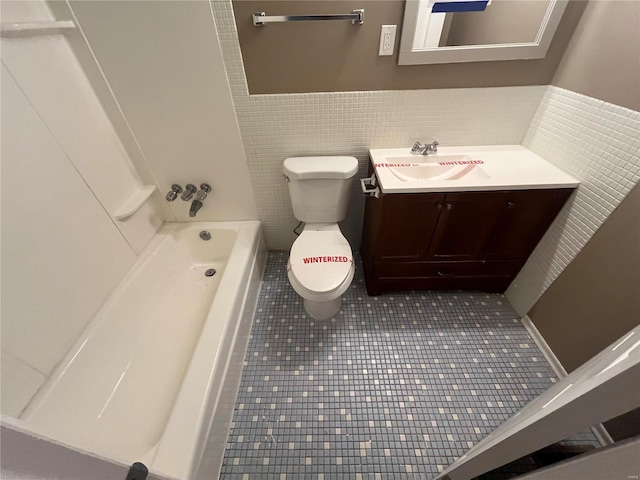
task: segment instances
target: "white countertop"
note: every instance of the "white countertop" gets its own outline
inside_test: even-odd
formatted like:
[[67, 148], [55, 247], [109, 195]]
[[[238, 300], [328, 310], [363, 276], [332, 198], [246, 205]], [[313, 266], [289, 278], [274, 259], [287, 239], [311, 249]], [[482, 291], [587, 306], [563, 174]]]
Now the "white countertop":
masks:
[[[439, 147], [437, 155], [410, 155], [410, 148], [382, 149], [370, 149], [370, 158], [375, 170], [381, 190], [385, 193], [448, 192], [465, 191], [512, 190], [532, 189], [575, 188], [580, 182], [533, 152], [520, 145], [496, 145], [491, 146]], [[448, 173], [438, 178], [402, 179], [403, 167], [410, 166], [415, 170], [416, 164], [429, 161], [431, 170], [441, 168], [450, 172], [455, 168], [458, 173], [454, 175]], [[457, 162], [455, 167], [439, 167], [439, 162], [454, 159], [453, 155], [459, 156], [466, 155], [465, 160]], [[426, 167], [420, 165], [418, 169]]]

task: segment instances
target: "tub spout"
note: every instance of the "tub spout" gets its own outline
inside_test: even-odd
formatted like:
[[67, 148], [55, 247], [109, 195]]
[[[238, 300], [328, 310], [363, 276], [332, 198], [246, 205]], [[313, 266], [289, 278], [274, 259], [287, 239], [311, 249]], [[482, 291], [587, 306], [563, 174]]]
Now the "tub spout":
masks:
[[[203, 202], [206, 198], [209, 192], [212, 190], [210, 184], [202, 183], [199, 191], [195, 194], [195, 198], [192, 203], [189, 212], [189, 217], [196, 217], [197, 212], [202, 208]], [[191, 185], [194, 189], [193, 185]]]
[[189, 216], [191, 217], [195, 217], [197, 213], [203, 205], [201, 201], [196, 199], [192, 203], [189, 212]]

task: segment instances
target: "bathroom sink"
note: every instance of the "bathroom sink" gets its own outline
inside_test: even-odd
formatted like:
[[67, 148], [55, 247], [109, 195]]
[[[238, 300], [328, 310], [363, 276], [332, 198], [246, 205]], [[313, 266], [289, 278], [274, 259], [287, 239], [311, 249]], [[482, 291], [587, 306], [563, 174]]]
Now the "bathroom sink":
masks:
[[389, 168], [390, 172], [400, 180], [405, 182], [409, 182], [419, 180], [455, 180], [463, 178], [471, 179], [472, 178], [476, 179], [489, 178], [489, 176], [479, 165], [484, 162], [477, 160], [473, 160], [467, 155], [429, 155], [427, 156], [393, 157], [388, 158]]
[[421, 155], [412, 155], [409, 148], [372, 149], [368, 152], [376, 175], [370, 179], [363, 179], [364, 183], [373, 185], [377, 188], [363, 187], [363, 192], [368, 195], [380, 195], [374, 192], [392, 193], [447, 192], [481, 190], [511, 190], [541, 188], [566, 188], [579, 186], [578, 181], [525, 147], [518, 145], [495, 145], [456, 147], [439, 146], [437, 154]]

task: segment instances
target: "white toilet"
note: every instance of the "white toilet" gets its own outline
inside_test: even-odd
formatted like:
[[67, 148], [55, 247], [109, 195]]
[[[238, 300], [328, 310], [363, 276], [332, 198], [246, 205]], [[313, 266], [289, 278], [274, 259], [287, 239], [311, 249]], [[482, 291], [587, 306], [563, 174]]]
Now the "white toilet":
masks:
[[337, 223], [346, 217], [350, 192], [350, 186], [358, 168], [357, 158], [344, 156], [325, 156], [323, 157], [294, 157], [285, 159], [283, 166], [295, 217], [306, 224], [303, 231], [292, 246], [287, 269], [289, 281], [294, 289], [304, 300], [305, 311], [313, 318], [319, 320], [329, 319], [336, 315], [341, 306], [343, 293], [347, 290], [354, 276], [355, 268], [351, 247], [341, 232]]

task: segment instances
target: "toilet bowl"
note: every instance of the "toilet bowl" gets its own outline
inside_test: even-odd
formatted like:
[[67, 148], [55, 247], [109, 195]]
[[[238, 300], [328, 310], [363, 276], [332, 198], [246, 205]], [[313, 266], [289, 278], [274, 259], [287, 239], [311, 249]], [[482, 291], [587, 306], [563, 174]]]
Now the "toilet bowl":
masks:
[[338, 223], [346, 218], [351, 184], [359, 166], [356, 157], [340, 156], [327, 156], [325, 157], [293, 157], [285, 159], [283, 167], [284, 176], [287, 182], [294, 214], [297, 220], [306, 223], [303, 231], [292, 245], [287, 269], [289, 281], [294, 289], [304, 300], [305, 309], [312, 318], [322, 320], [331, 318], [337, 314], [341, 306], [343, 293], [347, 290], [353, 278], [355, 270], [351, 248], [348, 242], [341, 232]]
[[338, 312], [342, 303], [342, 296], [349, 287], [353, 278], [355, 271], [352, 252], [348, 242], [341, 232], [337, 224], [327, 225], [307, 225], [292, 247], [287, 267], [289, 281], [295, 291], [303, 298], [305, 309], [310, 316], [317, 320], [324, 320], [334, 317]]

